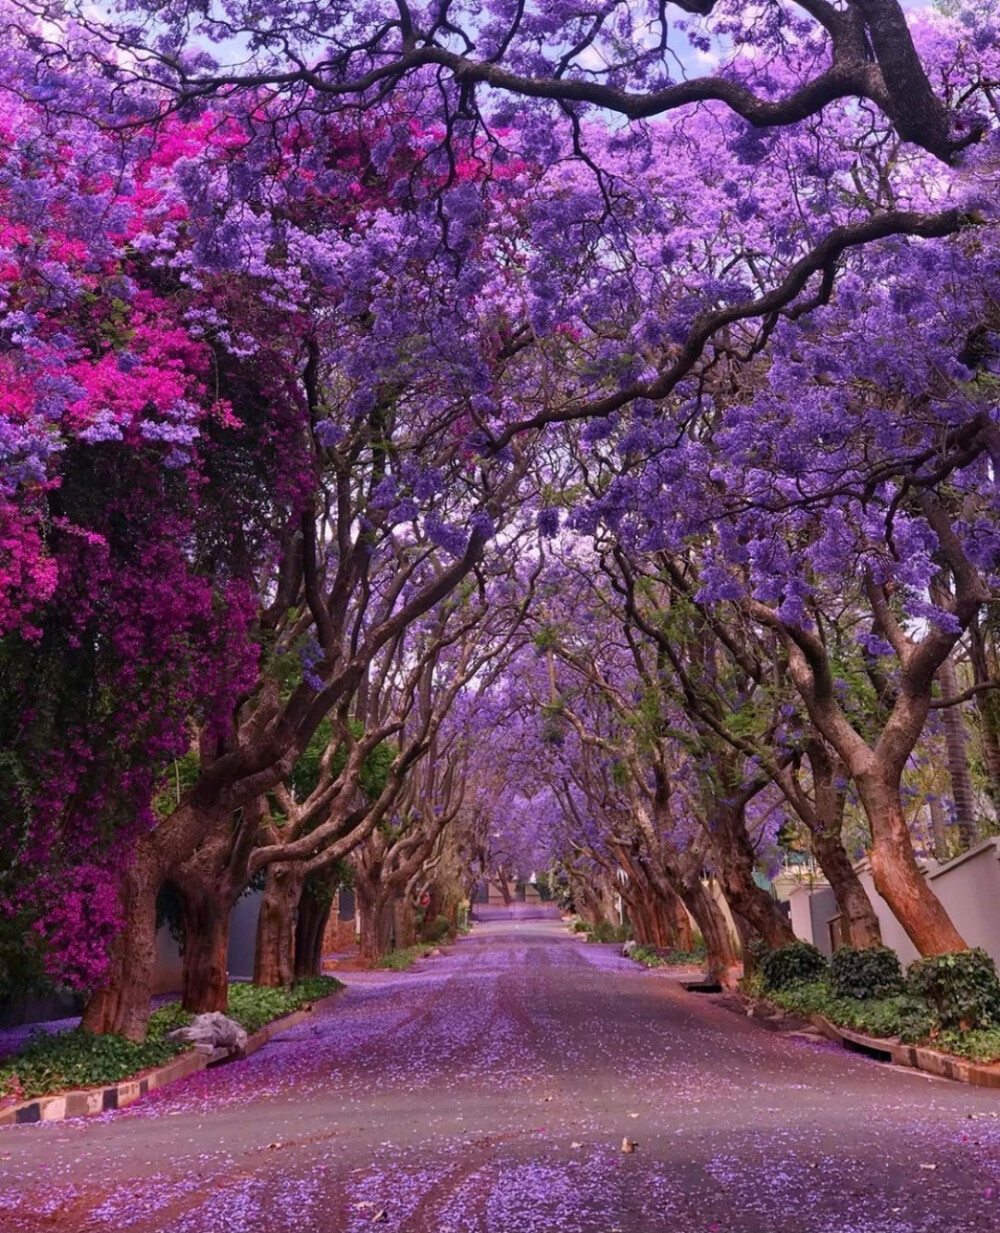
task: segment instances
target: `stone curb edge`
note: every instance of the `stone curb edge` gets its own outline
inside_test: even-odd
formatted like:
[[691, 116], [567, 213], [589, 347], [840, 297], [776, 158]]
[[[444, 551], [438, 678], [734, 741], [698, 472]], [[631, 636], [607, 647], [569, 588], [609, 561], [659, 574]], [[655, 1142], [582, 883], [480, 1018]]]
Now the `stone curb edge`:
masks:
[[192, 1050], [180, 1054], [164, 1065], [111, 1085], [63, 1092], [55, 1095], [41, 1096], [0, 1111], [0, 1127], [21, 1124], [59, 1121], [67, 1118], [89, 1116], [126, 1107], [151, 1092], [217, 1064], [239, 1060], [257, 1051], [276, 1035], [298, 1025], [314, 1013], [332, 1004], [343, 993], [342, 989], [267, 1024], [248, 1037], [246, 1049], [241, 1052], [227, 1049], [208, 1052]]
[[808, 1016], [811, 1024], [829, 1040], [841, 1043], [844, 1047], [881, 1056], [895, 1064], [919, 1070], [929, 1074], [978, 1087], [1000, 1089], [1000, 1063], [986, 1065], [973, 1063], [926, 1047], [903, 1044], [894, 1038], [874, 1038], [836, 1025], [820, 1014]]

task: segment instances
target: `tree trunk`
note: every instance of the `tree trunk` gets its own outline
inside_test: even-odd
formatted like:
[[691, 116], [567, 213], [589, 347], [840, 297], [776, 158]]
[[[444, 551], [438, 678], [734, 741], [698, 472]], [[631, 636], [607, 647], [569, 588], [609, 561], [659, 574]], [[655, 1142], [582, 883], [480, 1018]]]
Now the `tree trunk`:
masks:
[[295, 962], [294, 977], [299, 979], [322, 974], [322, 943], [333, 906], [333, 899], [320, 900], [307, 891], [300, 898], [295, 931]]
[[268, 866], [258, 920], [255, 946], [254, 983], [263, 987], [288, 988], [293, 983], [295, 972], [295, 936], [297, 911], [302, 894], [304, 875], [301, 864], [294, 862], [276, 862]]
[[871, 827], [872, 837], [870, 860], [875, 888], [887, 902], [902, 927], [921, 955], [927, 956], [967, 949], [967, 945], [927, 883], [916, 861], [904, 815], [898, 787], [870, 774], [856, 777], [856, 783]]
[[625, 906], [625, 914], [634, 939], [640, 946], [647, 946], [657, 949], [664, 949], [667, 943], [661, 915], [654, 900], [633, 883], [626, 893], [623, 889], [623, 899]]
[[[395, 942], [397, 947], [405, 948], [415, 945], [417, 940], [416, 911], [410, 895], [406, 895], [393, 901]], [[424, 919], [427, 924], [434, 919], [429, 910]]]
[[682, 900], [677, 893], [673, 892], [667, 907], [669, 925], [671, 934], [671, 945], [677, 950], [683, 952], [690, 952], [693, 945], [693, 937], [690, 917]]
[[144, 1040], [150, 1011], [156, 948], [156, 900], [158, 892], [168, 877], [176, 883], [175, 872], [177, 865], [191, 854], [198, 841], [227, 825], [231, 814], [200, 810], [186, 803], [137, 842], [131, 863], [123, 872], [119, 893], [125, 919], [124, 929], [113, 945], [110, 967], [104, 985], [91, 996], [85, 1011], [82, 1025], [92, 1032], [121, 1035], [133, 1040]]
[[192, 892], [189, 882], [182, 889], [184, 932], [184, 949], [182, 959], [182, 1008], [193, 1013], [226, 1012], [228, 1008], [228, 955], [229, 925], [232, 903], [229, 895], [213, 895], [209, 887], [202, 893]]
[[124, 927], [113, 943], [109, 968], [103, 985], [91, 994], [84, 1011], [82, 1026], [92, 1033], [119, 1035], [133, 1041], [144, 1040], [150, 1012], [156, 948], [156, 898], [163, 880], [160, 868], [151, 860], [147, 844], [140, 840], [132, 863], [124, 873], [119, 893], [125, 920]]
[[685, 885], [680, 892], [683, 901], [695, 920], [704, 940], [706, 949], [706, 976], [728, 985], [735, 984], [738, 959], [724, 914], [706, 885], [698, 878]]
[[753, 875], [756, 858], [745, 826], [744, 811], [718, 802], [715, 807], [714, 826], [710, 832], [721, 887], [732, 912], [743, 916], [771, 949], [777, 949], [795, 940], [790, 923], [771, 895], [755, 882]]
[[[989, 784], [989, 790], [998, 819], [1000, 816], [1000, 695], [1000, 691], [989, 689], [975, 695], [983, 753]], [[970, 649], [975, 685], [986, 685], [996, 678], [996, 661], [987, 642], [987, 635], [977, 621], [971, 629]]]
[[842, 915], [847, 922], [851, 946], [858, 949], [880, 946], [882, 941], [878, 918], [843, 846], [840, 835], [820, 827], [811, 831], [812, 850], [831, 887]]
[[809, 809], [807, 798], [804, 806], [793, 793], [790, 799], [809, 830], [812, 851], [827, 878], [847, 927], [851, 946], [858, 949], [881, 945], [881, 933], [878, 919], [842, 842], [843, 819], [846, 797], [846, 768], [819, 735], [815, 734], [806, 747], [813, 780], [813, 804]]
[[574, 907], [577, 914], [583, 922], [593, 927], [601, 923], [618, 923], [612, 906], [613, 900], [603, 881], [598, 885], [578, 874], [571, 877], [571, 888]]
[[757, 974], [759, 967], [753, 950], [752, 943], [758, 936], [750, 922], [739, 913], [731, 909], [734, 923], [738, 935], [740, 952], [742, 956], [744, 977], [751, 977]]
[[[942, 714], [948, 764], [956, 820], [962, 851], [975, 845], [978, 839], [978, 831], [974, 796], [968, 762], [966, 734], [961, 706], [955, 705], [944, 708]], [[937, 674], [943, 700], [954, 700], [960, 694], [953, 656], [949, 655], [941, 665]]]
[[356, 885], [357, 902], [360, 918], [360, 957], [370, 964], [374, 964], [388, 953], [392, 946], [393, 919], [391, 891], [387, 892], [382, 888], [364, 889], [360, 878]]
[[927, 803], [931, 819], [931, 824], [934, 841], [934, 849], [935, 859], [940, 862], [946, 862], [950, 857], [950, 847], [947, 834], [947, 824], [940, 798], [933, 794], [928, 797]]

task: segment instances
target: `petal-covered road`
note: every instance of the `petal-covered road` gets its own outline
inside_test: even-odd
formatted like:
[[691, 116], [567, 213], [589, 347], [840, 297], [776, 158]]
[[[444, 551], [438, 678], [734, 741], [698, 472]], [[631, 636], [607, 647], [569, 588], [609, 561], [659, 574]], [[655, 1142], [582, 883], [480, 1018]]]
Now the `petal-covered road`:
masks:
[[892, 1068], [800, 1037], [775, 1034], [680, 989], [675, 981], [569, 936], [557, 921], [523, 918], [478, 925], [472, 936], [408, 973], [356, 973], [334, 1007], [275, 1040], [247, 1061], [194, 1076], [127, 1110], [93, 1119], [0, 1130], [0, 1230], [4, 1233], [131, 1231], [146, 1233], [359, 1233], [374, 1226], [406, 1233], [565, 1233], [979, 1233], [1000, 1230], [1000, 1096]]

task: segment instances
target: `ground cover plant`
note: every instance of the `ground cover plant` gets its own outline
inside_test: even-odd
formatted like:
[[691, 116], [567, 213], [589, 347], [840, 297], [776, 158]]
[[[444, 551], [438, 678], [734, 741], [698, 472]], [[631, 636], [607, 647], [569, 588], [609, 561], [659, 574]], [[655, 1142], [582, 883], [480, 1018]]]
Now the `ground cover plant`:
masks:
[[614, 925], [606, 921], [602, 921], [594, 925], [585, 927], [588, 942], [601, 943], [622, 943], [631, 939], [631, 928], [627, 925]]
[[632, 951], [629, 957], [634, 961], [647, 967], [678, 966], [703, 963], [706, 957], [706, 950], [704, 944], [696, 945], [689, 951], [676, 949], [660, 950], [651, 946], [639, 946]]
[[903, 1043], [926, 1044], [942, 1051], [982, 1063], [1000, 1061], [1000, 983], [992, 959], [981, 949], [913, 961], [904, 980], [896, 954], [883, 946], [867, 951], [844, 948], [829, 966], [816, 949], [797, 942], [763, 958], [759, 977], [746, 991], [753, 997], [763, 997], [789, 1012], [806, 1015], [821, 1014], [836, 1025], [878, 1037], [898, 1037]]
[[409, 947], [392, 950], [380, 958], [376, 964], [378, 968], [395, 971], [405, 971], [418, 960], [427, 956], [435, 948], [433, 943], [420, 943]]
[[[67, 1090], [122, 1081], [164, 1063], [190, 1048], [186, 1043], [168, 1038], [171, 1031], [190, 1022], [193, 1016], [174, 1001], [151, 1013], [146, 1041], [134, 1042], [112, 1035], [92, 1033], [80, 1027], [57, 1033], [36, 1032], [20, 1052], [4, 1060], [0, 1067], [0, 1102], [17, 1101]], [[319, 976], [299, 981], [289, 989], [264, 988], [236, 982], [229, 989], [229, 1016], [251, 1034], [267, 1024], [344, 987], [336, 978]]]

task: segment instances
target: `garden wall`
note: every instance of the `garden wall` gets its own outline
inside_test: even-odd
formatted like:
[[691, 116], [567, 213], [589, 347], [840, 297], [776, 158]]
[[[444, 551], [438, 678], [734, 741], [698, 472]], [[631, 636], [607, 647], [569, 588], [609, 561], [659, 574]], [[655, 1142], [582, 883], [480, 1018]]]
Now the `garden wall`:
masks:
[[[924, 872], [932, 889], [969, 945], [983, 947], [1000, 966], [1000, 838], [993, 837], [946, 863], [926, 862]], [[829, 888], [801, 886], [790, 895], [792, 927], [797, 936], [816, 945], [826, 954], [830, 951], [828, 921], [837, 914]], [[904, 966], [919, 956], [885, 901], [874, 889], [871, 871], [867, 861], [855, 867], [879, 919], [884, 944], [895, 950]]]

